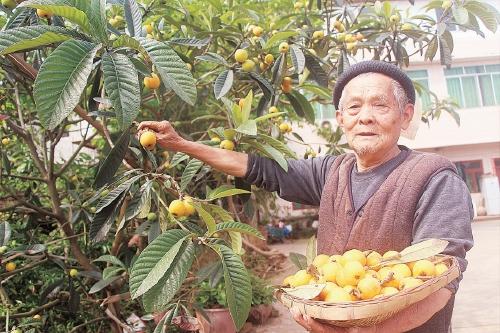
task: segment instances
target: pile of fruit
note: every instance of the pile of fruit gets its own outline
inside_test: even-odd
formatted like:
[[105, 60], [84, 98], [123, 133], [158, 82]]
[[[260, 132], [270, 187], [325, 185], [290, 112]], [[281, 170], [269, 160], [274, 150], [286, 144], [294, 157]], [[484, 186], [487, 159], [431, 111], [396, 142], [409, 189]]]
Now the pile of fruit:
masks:
[[388, 251], [382, 255], [375, 251], [361, 251], [353, 248], [340, 255], [329, 256], [324, 254], [317, 255], [307, 269], [300, 270], [284, 279], [282, 287], [298, 287], [313, 284], [326, 284], [320, 293], [314, 300], [329, 302], [346, 302], [372, 299], [395, 294], [403, 290], [420, 286], [427, 280], [440, 275], [448, 270], [448, 266], [442, 262], [434, 262], [428, 259], [417, 260], [413, 262], [390, 264], [402, 257], [398, 251]]

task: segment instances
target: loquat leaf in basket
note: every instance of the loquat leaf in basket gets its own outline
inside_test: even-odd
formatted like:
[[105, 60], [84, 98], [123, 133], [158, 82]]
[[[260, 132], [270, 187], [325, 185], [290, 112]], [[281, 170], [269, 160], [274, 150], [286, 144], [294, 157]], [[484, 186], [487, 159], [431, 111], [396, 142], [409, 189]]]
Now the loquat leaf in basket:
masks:
[[410, 246], [401, 251], [398, 256], [391, 257], [380, 260], [380, 265], [384, 266], [397, 264], [402, 263], [406, 263], [420, 260], [432, 257], [444, 251], [447, 246], [449, 242], [445, 240], [439, 239], [429, 239]]
[[327, 285], [325, 284], [314, 284], [312, 285], [305, 285], [293, 288], [280, 288], [283, 290], [288, 294], [292, 296], [304, 299], [311, 300], [317, 297], [325, 287]]

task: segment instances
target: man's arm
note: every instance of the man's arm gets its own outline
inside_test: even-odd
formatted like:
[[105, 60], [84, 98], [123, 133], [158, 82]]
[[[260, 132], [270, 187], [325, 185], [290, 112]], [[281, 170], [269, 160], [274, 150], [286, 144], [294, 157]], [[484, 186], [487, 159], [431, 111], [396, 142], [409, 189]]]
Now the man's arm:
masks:
[[[473, 211], [471, 198], [466, 185], [460, 177], [450, 170], [446, 170], [438, 173], [430, 179], [417, 205], [416, 210], [413, 229], [413, 244], [431, 238], [437, 238], [447, 240], [449, 243], [443, 254], [454, 256], [457, 258], [460, 268], [461, 273], [465, 272], [467, 265], [466, 252], [472, 248], [473, 244], [473, 238], [471, 224], [473, 217]], [[462, 277], [462, 273], [460, 277], [450, 283], [447, 288], [454, 293], [458, 288], [458, 284]]]
[[179, 136], [168, 121], [157, 122], [147, 121], [140, 123], [138, 135], [148, 129], [153, 130], [156, 134], [158, 143], [162, 148], [185, 153], [199, 160], [224, 173], [243, 178], [250, 183], [271, 192], [276, 191], [280, 197], [286, 200], [311, 205], [319, 205], [322, 191], [330, 166], [335, 156], [327, 156], [305, 160], [288, 160], [288, 171], [283, 170], [274, 160], [258, 156], [216, 148], [186, 140]]
[[183, 152], [199, 160], [224, 173], [238, 177], [243, 177], [247, 174], [248, 155], [244, 153], [211, 147], [203, 144], [186, 140], [179, 136], [168, 121], [154, 122], [156, 121], [145, 121], [140, 124], [138, 128], [138, 137], [143, 132], [149, 129], [156, 133], [157, 141], [158, 145], [164, 149], [172, 150], [178, 152]]
[[392, 317], [375, 326], [367, 327], [345, 328], [328, 325], [319, 322], [308, 316], [304, 316], [296, 311], [292, 311], [293, 317], [298, 323], [309, 331], [315, 333], [399, 333], [409, 331], [422, 325], [447, 304], [452, 294], [448, 289], [442, 288], [424, 299], [404, 309]]

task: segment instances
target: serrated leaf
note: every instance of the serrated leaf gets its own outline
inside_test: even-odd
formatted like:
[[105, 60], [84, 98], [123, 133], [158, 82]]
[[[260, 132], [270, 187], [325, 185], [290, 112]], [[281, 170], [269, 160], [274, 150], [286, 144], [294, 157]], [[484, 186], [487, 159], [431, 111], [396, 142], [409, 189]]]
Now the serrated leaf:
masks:
[[136, 118], [140, 109], [140, 89], [137, 70], [133, 64], [126, 55], [115, 53], [105, 53], [102, 60], [102, 67], [104, 75], [104, 87], [112, 103], [118, 122], [119, 127], [122, 129], [129, 127]]
[[264, 240], [265, 239], [263, 235], [257, 230], [251, 226], [247, 224], [233, 221], [228, 221], [226, 222], [222, 222], [217, 224], [216, 227], [216, 232], [223, 231], [234, 231], [251, 235]]
[[270, 145], [282, 153], [284, 156], [295, 159], [297, 158], [295, 153], [285, 144], [283, 142], [276, 139], [270, 136], [263, 134], [259, 134], [258, 139], [263, 141]]
[[182, 100], [191, 105], [195, 105], [197, 92], [195, 81], [191, 73], [183, 61], [171, 47], [166, 44], [153, 39], [139, 38], [141, 44], [148, 54], [160, 75], [162, 81], [165, 86], [173, 90]]
[[125, 264], [119, 259], [116, 257], [112, 255], [103, 255], [98, 258], [92, 261], [95, 262], [105, 262], [118, 266], [125, 268], [126, 268]]
[[284, 114], [287, 114], [287, 112], [276, 112], [274, 113], [269, 113], [265, 115], [259, 117], [255, 119], [255, 122], [259, 122], [264, 121], [271, 118], [278, 117]]
[[[241, 121], [242, 123], [246, 122], [249, 118], [251, 110], [253, 98], [253, 92], [254, 91], [250, 90], [247, 95], [244, 99], [243, 106], [240, 113], [241, 113]], [[241, 123], [237, 125], [241, 125]]]
[[211, 62], [222, 65], [229, 66], [229, 64], [226, 60], [226, 59], [216, 53], [215, 53], [208, 52], [203, 55], [197, 56], [196, 55], [195, 59]]
[[[141, 46], [141, 44], [138, 40], [127, 35], [120, 35], [113, 43], [113, 48], [128, 47], [136, 50], [142, 53], [146, 53], [145, 49]], [[149, 75], [150, 74], [150, 70], [148, 68], [147, 74]]]
[[6, 30], [23, 26], [28, 25], [31, 17], [35, 10], [31, 8], [24, 8], [17, 6], [12, 12], [8, 19], [7, 23], [3, 26], [3, 30]]
[[125, 197], [125, 194], [118, 197], [112, 202], [100, 211], [99, 213], [95, 214], [91, 222], [89, 230], [89, 236], [92, 242], [98, 242], [104, 240], [110, 229], [120, 210], [121, 205]]
[[242, 247], [242, 238], [241, 233], [228, 230], [230, 231], [227, 231], [230, 237], [231, 243], [231, 248], [235, 254], [242, 255], [243, 250]]
[[188, 273], [191, 268], [195, 255], [195, 246], [190, 239], [187, 244], [179, 253], [175, 260], [175, 264], [172, 265], [156, 286], [151, 289], [145, 294], [143, 296], [143, 303], [146, 310], [151, 312], [156, 311], [163, 311], [180, 288], [182, 284], [185, 280]]
[[201, 40], [196, 38], [173, 38], [168, 41], [169, 44], [175, 44], [179, 45], [190, 46], [200, 48], [207, 45], [210, 41], [211, 40], [210, 38], [206, 38]]
[[256, 73], [250, 72], [249, 74], [252, 79], [258, 84], [265, 97], [265, 98], [269, 100], [274, 96], [275, 92], [273, 87], [269, 81], [260, 75]]
[[309, 71], [311, 76], [319, 85], [324, 87], [327, 88], [328, 86], [328, 75], [318, 62], [315, 57], [307, 53], [303, 56], [305, 56], [305, 65]]
[[18, 4], [18, 7], [28, 7], [38, 9], [46, 10], [54, 15], [64, 17], [69, 21], [79, 26], [87, 33], [91, 33], [94, 31], [86, 13], [91, 11], [90, 2], [86, 3], [89, 0], [28, 0]]
[[0, 223], [0, 246], [4, 246], [7, 245], [10, 239], [11, 235], [11, 229], [10, 224], [6, 221], [2, 223]]
[[302, 73], [304, 69], [305, 65], [305, 58], [304, 54], [300, 48], [300, 47], [294, 44], [290, 46], [291, 53], [290, 53], [293, 65], [294, 65], [295, 71], [298, 74]]
[[230, 90], [233, 84], [234, 74], [233, 70], [223, 70], [216, 79], [214, 86], [214, 94], [216, 99], [219, 99], [227, 94]]
[[149, 180], [142, 186], [141, 191], [141, 196], [140, 201], [137, 207], [138, 212], [137, 214], [137, 218], [146, 218], [151, 208], [151, 190], [153, 182], [152, 180]]
[[285, 158], [281, 152], [272, 146], [268, 144], [255, 141], [251, 143], [252, 146], [262, 152], [267, 156], [276, 161], [280, 166], [283, 170], [288, 171], [288, 164]]
[[256, 121], [251, 119], [244, 122], [236, 128], [236, 131], [243, 134], [251, 136], [256, 136], [257, 134], [257, 128]]
[[[106, 12], [106, 0], [91, 0], [90, 5], [90, 11], [83, 10], [87, 15], [94, 35], [99, 37], [100, 41], [104, 42], [108, 41], [107, 27]], [[89, 0], [73, 0], [77, 4], [77, 8], [83, 9], [88, 7], [85, 3]], [[79, 5], [84, 2], [84, 5]]]
[[315, 122], [315, 113], [309, 101], [299, 92], [293, 89], [290, 93], [285, 94], [289, 100], [296, 113], [301, 117], [303, 117], [312, 124], [316, 123]]
[[46, 25], [36, 26], [20, 27], [0, 32], [0, 55], [7, 54], [23, 50], [37, 48], [44, 45], [59, 43], [73, 38], [78, 35], [67, 29], [59, 27]]
[[427, 49], [425, 53], [425, 59], [428, 59], [432, 61], [438, 49], [438, 42], [437, 38], [433, 38], [429, 43]]
[[482, 3], [476, 1], [472, 1], [464, 4], [464, 8], [479, 18], [487, 29], [494, 33], [497, 31], [498, 25], [497, 18], [495, 14], [494, 8], [489, 8]]
[[92, 294], [102, 290], [120, 278], [119, 276], [115, 276], [108, 279], [102, 280], [101, 280], [94, 284], [89, 291], [89, 294]]
[[451, 51], [445, 39], [440, 37], [438, 37], [440, 56], [440, 60], [442, 65], [450, 66], [452, 61]]
[[283, 288], [284, 291], [288, 294], [295, 297], [303, 299], [311, 300], [315, 298], [319, 295], [326, 285], [324, 284], [313, 284], [311, 285], [306, 285], [293, 288]]
[[306, 269], [307, 269], [308, 265], [307, 264], [307, 260], [306, 256], [296, 253], [292, 252], [289, 254], [289, 258], [292, 263], [294, 263], [299, 270]]
[[128, 192], [132, 184], [136, 182], [139, 179], [144, 176], [143, 174], [139, 174], [125, 181], [121, 184], [115, 188], [98, 202], [96, 209], [96, 213], [98, 213], [103, 209], [109, 205], [114, 201], [116, 200], [116, 198], [124, 193]]
[[298, 32], [294, 31], [282, 31], [273, 35], [266, 43], [263, 48], [268, 49], [273, 46], [278, 42], [295, 36], [299, 34]]
[[[184, 248], [188, 235], [180, 239], [166, 251], [160, 255], [161, 253], [152, 249], [148, 250], [149, 246], [143, 251], [134, 265], [130, 280], [131, 297], [134, 299], [142, 295], [156, 285], [167, 272], [172, 265], [175, 264], [175, 260], [180, 250]], [[141, 278], [141, 282], [136, 280], [138, 275], [134, 275], [134, 269], [137, 269], [148, 266], [148, 270], [147, 274], [140, 274]], [[149, 245], [151, 246], [156, 240], [160, 239], [160, 235]], [[154, 262], [154, 266], [150, 264]]]
[[438, 239], [429, 239], [410, 246], [404, 249], [400, 253], [400, 257], [398, 258], [386, 260], [382, 260], [381, 263], [383, 266], [396, 264], [401, 263], [406, 263], [428, 258], [443, 252], [449, 243], [449, 242], [444, 240]]
[[238, 194], [251, 193], [251, 192], [245, 190], [224, 186], [218, 187], [220, 188], [215, 189], [211, 192], [210, 193], [207, 198], [209, 200], [213, 200], [225, 197], [236, 195]]
[[224, 272], [224, 278], [227, 302], [232, 318], [237, 330], [240, 330], [245, 323], [249, 313], [252, 299], [252, 290], [248, 273], [240, 257], [232, 252], [231, 249], [226, 246], [218, 244], [211, 245], [209, 246], [218, 253], [222, 261]]
[[34, 97], [38, 115], [43, 126], [48, 129], [52, 130], [62, 122], [76, 106], [85, 87], [89, 76], [91, 72], [94, 58], [98, 50], [102, 46], [78, 40], [68, 40], [64, 42], [49, 55], [42, 65], [34, 84]]
[[317, 241], [315, 236], [311, 236], [313, 237], [310, 237], [307, 243], [306, 252], [307, 263], [308, 265], [312, 264], [312, 263], [314, 259], [317, 255]]
[[286, 68], [286, 57], [284, 54], [280, 54], [276, 60], [271, 70], [272, 74], [272, 84], [275, 88], [281, 84], [282, 77]]
[[209, 210], [212, 215], [217, 217], [219, 220], [224, 221], [233, 221], [233, 218], [231, 214], [223, 208], [217, 205], [211, 204], [204, 204], [204, 208], [208, 210]]
[[331, 101], [332, 97], [331, 90], [328, 89], [320, 86], [309, 84], [304, 84], [300, 86], [300, 89], [306, 90], [320, 97], [329, 101]]
[[111, 182], [115, 174], [122, 162], [128, 149], [130, 138], [130, 130], [128, 129], [123, 132], [118, 140], [102, 164], [97, 172], [94, 182], [94, 187], [99, 188]]
[[115, 266], [112, 266], [104, 268], [102, 275], [103, 273], [103, 279], [106, 280], [119, 275], [120, 273], [124, 271], [124, 268]]
[[184, 191], [193, 178], [203, 165], [203, 162], [199, 160], [195, 159], [191, 159], [188, 163], [182, 174], [180, 187], [181, 191]]
[[195, 208], [198, 214], [207, 226], [207, 233], [209, 234], [213, 234], [211, 233], [215, 232], [216, 226], [216, 222], [214, 218], [205, 208], [205, 206], [199, 203], [196, 202], [192, 204]]
[[142, 14], [136, 0], [124, 0], [124, 4], [123, 4], [126, 22], [127, 24], [127, 28], [129, 32], [132, 37], [142, 37]]
[[457, 23], [463, 25], [467, 24], [468, 20], [469, 20], [469, 16], [468, 11], [463, 7], [458, 5], [456, 6], [452, 6], [452, 13], [454, 18]]

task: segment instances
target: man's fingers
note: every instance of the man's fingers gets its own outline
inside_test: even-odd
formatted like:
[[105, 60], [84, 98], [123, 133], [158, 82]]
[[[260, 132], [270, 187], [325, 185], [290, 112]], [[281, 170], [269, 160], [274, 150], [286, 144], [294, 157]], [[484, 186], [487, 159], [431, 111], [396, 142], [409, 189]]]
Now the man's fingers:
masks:
[[159, 131], [162, 126], [164, 126], [165, 125], [160, 122], [154, 121], [144, 121], [140, 123], [138, 127], [138, 130], [147, 129], [147, 128], [152, 129], [156, 131]]

